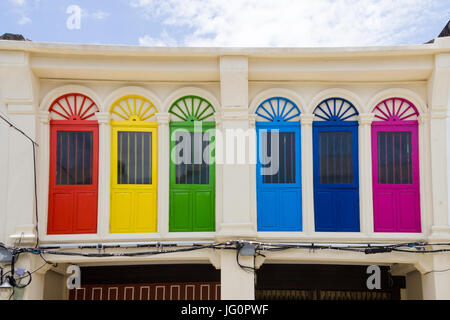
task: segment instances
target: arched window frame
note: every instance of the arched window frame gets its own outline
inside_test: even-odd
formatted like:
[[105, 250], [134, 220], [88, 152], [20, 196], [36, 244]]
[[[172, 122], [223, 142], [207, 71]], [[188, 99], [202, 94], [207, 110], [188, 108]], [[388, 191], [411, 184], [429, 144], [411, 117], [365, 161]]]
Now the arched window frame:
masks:
[[[372, 132], [371, 136], [372, 146], [372, 175], [374, 222], [374, 232], [402, 232], [417, 233], [421, 232], [420, 183], [419, 150], [419, 125], [418, 118], [420, 114], [416, 105], [408, 99], [398, 96], [390, 96], [376, 103], [372, 110], [374, 117], [372, 124]], [[410, 143], [411, 151], [410, 156], [411, 172], [408, 176], [412, 184], [401, 181], [390, 184], [388, 178], [380, 183], [379, 178], [380, 163], [378, 156], [380, 134], [385, 136], [385, 140], [392, 138], [393, 145], [392, 154], [395, 159], [394, 145], [396, 137], [400, 137], [400, 144], [405, 141], [399, 132], [410, 134]], [[395, 166], [391, 169], [395, 171]], [[389, 155], [386, 151], [386, 157]]]
[[[202, 232], [215, 231], [216, 210], [215, 205], [215, 193], [216, 171], [214, 157], [215, 157], [214, 150], [209, 154], [211, 162], [207, 165], [208, 183], [203, 185], [198, 179], [201, 179], [201, 175], [192, 179], [191, 183], [177, 179], [177, 167], [172, 158], [173, 151], [176, 150], [177, 138], [176, 136], [177, 132], [184, 132], [192, 137], [201, 132], [203, 137], [206, 132], [209, 136], [209, 144], [214, 143], [216, 123], [213, 121], [216, 109], [211, 101], [200, 95], [194, 94], [188, 94], [180, 97], [171, 103], [168, 111], [172, 119], [170, 122], [170, 149], [171, 157], [169, 165], [169, 232]], [[202, 160], [200, 167], [205, 165]]]
[[[48, 110], [52, 119], [50, 122], [49, 195], [47, 229], [47, 234], [51, 235], [64, 234], [88, 234], [97, 232], [98, 206], [98, 162], [99, 136], [98, 123], [95, 119], [95, 113], [99, 111], [97, 104], [87, 95], [77, 92], [64, 93], [53, 101]], [[79, 140], [82, 145], [80, 153], [78, 144]], [[64, 172], [66, 181], [62, 181]], [[65, 148], [64, 157], [62, 150]], [[71, 156], [72, 152], [74, 156], [72, 160]]]
[[[358, 123], [357, 119], [359, 112], [350, 100], [338, 96], [326, 98], [316, 105], [313, 112], [315, 116], [313, 123], [313, 163], [315, 227], [317, 232], [356, 232], [360, 231], [359, 180]], [[341, 177], [342, 180], [337, 181], [338, 177], [337, 174], [333, 177], [335, 181], [331, 182], [320, 182], [321, 161], [320, 152], [324, 146], [320, 144], [320, 135], [323, 135], [327, 142], [331, 138], [334, 146], [338, 146], [336, 139], [340, 138], [342, 143], [340, 151], [334, 148], [334, 152], [345, 151], [343, 148], [347, 149], [346, 154], [351, 150], [352, 166], [352, 170], [346, 174], [351, 174], [351, 181], [344, 181], [345, 177]], [[339, 162], [337, 158], [332, 162], [333, 167], [340, 164], [344, 173], [344, 160]], [[350, 149], [344, 146], [344, 139], [351, 143]], [[334, 169], [331, 173], [335, 174], [338, 170]], [[341, 133], [340, 137], [336, 137], [336, 133]], [[330, 149], [322, 151], [328, 153]]]
[[[114, 101], [110, 107], [111, 121], [111, 191], [110, 225], [109, 232], [114, 233], [155, 233], [158, 229], [158, 124], [154, 119], [158, 111], [155, 104], [143, 94], [127, 94], [121, 96]], [[119, 147], [127, 147], [127, 159], [129, 159], [130, 150], [135, 152], [135, 173], [139, 164], [142, 181], [138, 181], [136, 173], [132, 179], [132, 183], [129, 183], [130, 176], [127, 175], [127, 182], [119, 180], [119, 169], [118, 165], [121, 155], [119, 155]], [[120, 143], [119, 135], [126, 136], [128, 142], [130, 138], [135, 138], [135, 150], [127, 144]], [[146, 145], [151, 151], [151, 157], [146, 158], [144, 152]], [[141, 139], [141, 148], [137, 147], [137, 139]], [[151, 170], [147, 171], [146, 163], [151, 164]], [[140, 150], [140, 161], [136, 157]], [[127, 160], [128, 167], [133, 164]], [[149, 176], [144, 178], [146, 170]]]
[[[259, 103], [255, 111], [256, 119], [255, 123], [257, 139], [257, 158], [256, 173], [257, 195], [257, 227], [258, 231], [302, 231], [302, 200], [301, 167], [301, 142], [299, 117], [301, 113], [300, 109], [294, 101], [282, 95], [275, 95], [267, 97]], [[273, 183], [273, 181], [264, 180], [261, 170], [263, 166], [260, 158], [260, 154], [263, 146], [263, 141], [262, 136], [268, 133], [279, 132], [290, 138], [290, 145], [294, 144], [294, 151], [293, 155], [295, 158], [292, 168], [296, 171], [289, 179], [280, 183]], [[288, 149], [282, 149], [287, 153]]]

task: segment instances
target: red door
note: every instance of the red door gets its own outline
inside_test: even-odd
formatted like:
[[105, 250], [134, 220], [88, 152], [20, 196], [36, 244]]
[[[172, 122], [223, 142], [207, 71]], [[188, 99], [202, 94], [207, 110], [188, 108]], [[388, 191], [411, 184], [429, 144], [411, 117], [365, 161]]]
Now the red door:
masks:
[[54, 113], [65, 120], [51, 120], [50, 125], [50, 164], [48, 217], [47, 234], [70, 234], [97, 233], [98, 179], [98, 122], [94, 120], [88, 120], [94, 113], [86, 115], [90, 110], [94, 112], [93, 107], [98, 110], [93, 101], [81, 94], [70, 94], [58, 98], [52, 105], [49, 111]]

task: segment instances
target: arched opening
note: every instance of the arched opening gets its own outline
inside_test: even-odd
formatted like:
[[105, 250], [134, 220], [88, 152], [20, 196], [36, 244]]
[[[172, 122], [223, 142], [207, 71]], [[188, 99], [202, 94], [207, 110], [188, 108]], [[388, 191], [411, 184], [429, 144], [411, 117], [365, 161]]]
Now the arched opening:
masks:
[[178, 121], [170, 121], [170, 148], [171, 152], [170, 167], [170, 192], [169, 215], [169, 232], [215, 231], [215, 174], [214, 151], [210, 146], [215, 140], [215, 122], [211, 120], [215, 112], [213, 105], [204, 98], [194, 95], [188, 95], [178, 99], [171, 105], [169, 111]]
[[358, 123], [356, 119], [358, 112], [352, 103], [345, 99], [339, 98], [328, 98], [319, 103], [314, 111], [315, 119], [313, 126], [314, 193], [315, 227], [316, 231], [341, 232], [356, 232], [360, 230], [359, 213], [359, 190], [358, 167]]
[[157, 161], [158, 141], [157, 121], [151, 121], [158, 111], [155, 105], [148, 99], [140, 95], [127, 95], [114, 102], [110, 110], [113, 119], [111, 123], [111, 200], [110, 233], [142, 233], [157, 232], [157, 215], [158, 183], [157, 179], [158, 165]]
[[98, 107], [92, 99], [80, 93], [70, 93], [59, 97], [51, 104], [49, 111], [52, 118], [50, 122], [50, 168], [48, 221], [47, 234], [80, 234], [97, 232], [98, 190], [98, 123], [93, 117], [98, 110]]
[[372, 124], [372, 153], [374, 220], [374, 232], [421, 232], [420, 211], [419, 155], [418, 150], [418, 123], [417, 118], [419, 114], [416, 107], [409, 101], [403, 98], [394, 97], [386, 99], [377, 104], [373, 111], [376, 120]]
[[258, 153], [257, 170], [257, 223], [258, 231], [302, 231], [302, 208], [301, 185], [300, 124], [299, 120], [300, 110], [294, 102], [284, 97], [273, 97], [263, 101], [258, 107], [255, 112], [258, 117], [256, 122]]

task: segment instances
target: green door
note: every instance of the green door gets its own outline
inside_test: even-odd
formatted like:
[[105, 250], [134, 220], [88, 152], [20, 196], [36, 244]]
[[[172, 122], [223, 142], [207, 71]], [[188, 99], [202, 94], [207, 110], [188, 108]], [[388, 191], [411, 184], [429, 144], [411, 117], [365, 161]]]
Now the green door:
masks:
[[[215, 179], [214, 146], [215, 122], [207, 121], [197, 121], [203, 119], [196, 117], [187, 117], [183, 121], [170, 123], [170, 188], [169, 211], [169, 232], [196, 232], [215, 231]], [[184, 111], [194, 116], [198, 112], [195, 107], [196, 101], [191, 102], [192, 97], [188, 97], [189, 103]], [[174, 106], [184, 106], [184, 102]], [[169, 112], [175, 114], [173, 107]]]

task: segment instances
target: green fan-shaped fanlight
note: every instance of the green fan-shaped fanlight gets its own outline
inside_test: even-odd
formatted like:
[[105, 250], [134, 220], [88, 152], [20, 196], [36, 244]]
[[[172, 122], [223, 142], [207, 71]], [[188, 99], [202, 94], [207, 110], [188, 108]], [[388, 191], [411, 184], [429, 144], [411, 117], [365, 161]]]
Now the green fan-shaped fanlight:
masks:
[[182, 120], [187, 122], [196, 121], [202, 121], [207, 119], [214, 115], [215, 110], [211, 103], [204, 99], [198, 96], [192, 95], [188, 95], [190, 96], [185, 96], [175, 101], [170, 108], [169, 112], [177, 117]]

